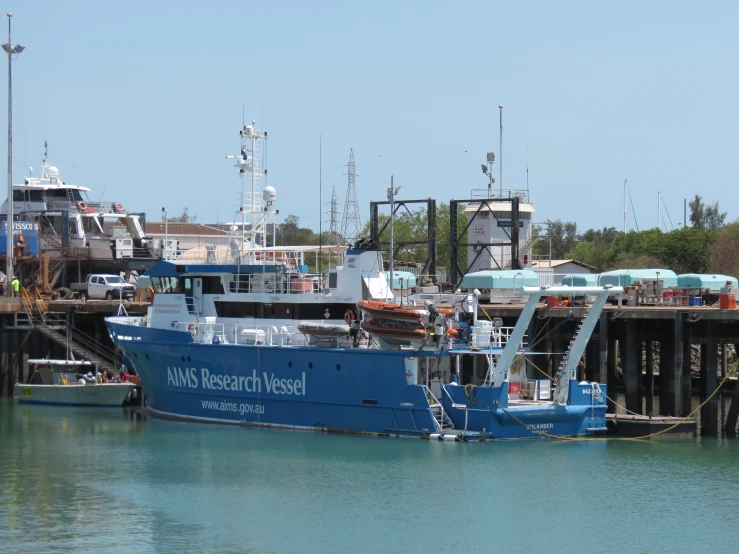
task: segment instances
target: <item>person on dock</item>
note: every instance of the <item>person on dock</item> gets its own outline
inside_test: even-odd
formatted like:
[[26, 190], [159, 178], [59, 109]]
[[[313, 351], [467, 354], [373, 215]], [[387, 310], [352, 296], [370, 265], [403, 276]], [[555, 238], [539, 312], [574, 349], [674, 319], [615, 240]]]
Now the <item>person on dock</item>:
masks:
[[26, 247], [24, 238], [22, 234], [18, 234], [16, 239], [16, 243], [14, 249], [14, 254], [16, 257], [20, 257], [24, 256], [25, 252], [25, 247]]
[[17, 297], [19, 293], [20, 286], [20, 282], [17, 276], [14, 276], [11, 282], [11, 286], [13, 294], [13, 297]]

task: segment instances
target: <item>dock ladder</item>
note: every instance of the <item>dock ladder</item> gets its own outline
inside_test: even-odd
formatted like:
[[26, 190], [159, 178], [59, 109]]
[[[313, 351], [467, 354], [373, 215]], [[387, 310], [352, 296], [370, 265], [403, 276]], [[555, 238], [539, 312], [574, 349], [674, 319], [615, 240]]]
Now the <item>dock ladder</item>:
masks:
[[567, 366], [573, 346], [578, 335], [582, 329], [585, 320], [590, 311], [590, 307], [586, 306], [585, 305], [579, 317], [580, 320], [578, 324], [575, 332], [559, 365], [553, 381], [556, 388], [559, 384], [560, 379]]

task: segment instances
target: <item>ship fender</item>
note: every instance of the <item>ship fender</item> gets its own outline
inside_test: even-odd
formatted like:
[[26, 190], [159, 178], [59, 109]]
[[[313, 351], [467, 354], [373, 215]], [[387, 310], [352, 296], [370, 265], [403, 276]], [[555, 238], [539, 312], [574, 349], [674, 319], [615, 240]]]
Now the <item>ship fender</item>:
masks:
[[212, 340], [212, 344], [217, 345], [221, 343], [221, 340], [219, 335], [214, 335]]

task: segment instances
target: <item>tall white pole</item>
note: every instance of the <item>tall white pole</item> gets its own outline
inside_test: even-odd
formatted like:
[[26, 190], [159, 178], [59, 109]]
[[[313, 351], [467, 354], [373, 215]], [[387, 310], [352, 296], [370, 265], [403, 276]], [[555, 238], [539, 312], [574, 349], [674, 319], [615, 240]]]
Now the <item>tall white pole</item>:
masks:
[[499, 152], [500, 156], [499, 165], [499, 176], [500, 196], [502, 199], [503, 195], [502, 165], [503, 158], [502, 145], [503, 130], [502, 121], [502, 115], [503, 107], [502, 103], [499, 107], [500, 116], [499, 127], [500, 138], [499, 139]]
[[624, 207], [623, 228], [623, 232], [626, 233], [627, 231], [627, 207], [628, 197], [627, 199], [628, 193], [628, 182], [626, 179], [624, 182]]
[[13, 175], [12, 142], [12, 55], [21, 52], [23, 47], [17, 46], [13, 49], [11, 41], [11, 23], [12, 13], [8, 11], [8, 44], [2, 46], [8, 54], [8, 140], [7, 187], [8, 191], [6, 223], [6, 275], [5, 296], [12, 296], [12, 291], [11, 282], [13, 278], [13, 214], [14, 214], [12, 181]]
[[391, 174], [391, 184], [388, 190], [388, 199], [390, 202], [391, 209], [390, 220], [390, 251], [389, 268], [390, 286], [390, 290], [392, 293], [393, 285], [394, 255], [394, 193], [395, 195], [393, 177]]
[[162, 211], [164, 218], [165, 228], [164, 251], [164, 259], [168, 261], [168, 212], [163, 206]]

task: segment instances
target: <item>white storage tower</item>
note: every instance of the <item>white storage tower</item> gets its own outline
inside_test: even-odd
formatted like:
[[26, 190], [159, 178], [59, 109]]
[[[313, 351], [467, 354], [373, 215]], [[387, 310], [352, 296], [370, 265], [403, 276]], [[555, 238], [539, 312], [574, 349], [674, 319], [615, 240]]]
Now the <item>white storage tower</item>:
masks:
[[[479, 213], [475, 215], [481, 203], [471, 203], [466, 207], [465, 212], [470, 219], [475, 216], [468, 230], [468, 243], [494, 243], [510, 243], [510, 239], [507, 233], [510, 233], [512, 223], [511, 202], [493, 198], [483, 205]], [[468, 263], [472, 263], [479, 250], [483, 250], [480, 256], [467, 272], [473, 272], [485, 270], [511, 269], [511, 263], [510, 246], [494, 246], [488, 246], [488, 251], [479, 246], [469, 246], [467, 254]], [[519, 260], [522, 268], [530, 268], [533, 240], [532, 218], [535, 211], [526, 194], [521, 195], [517, 190], [520, 199], [519, 208]]]

